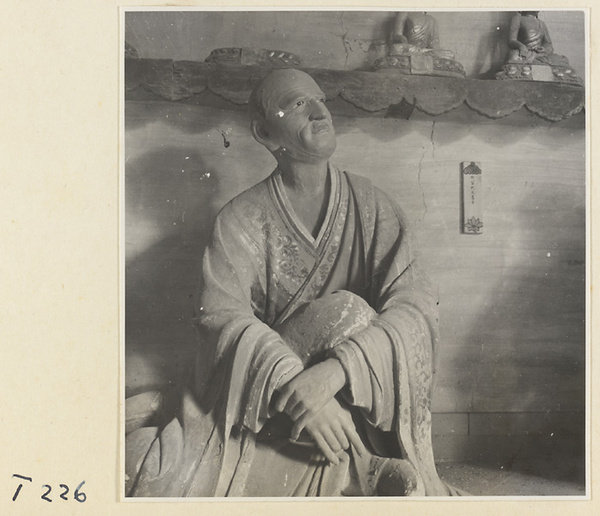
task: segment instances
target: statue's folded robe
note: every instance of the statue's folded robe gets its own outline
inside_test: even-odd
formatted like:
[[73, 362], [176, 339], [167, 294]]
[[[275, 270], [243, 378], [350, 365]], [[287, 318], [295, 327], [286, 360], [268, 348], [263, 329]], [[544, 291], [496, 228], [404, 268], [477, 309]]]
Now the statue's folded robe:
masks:
[[[295, 216], [277, 170], [267, 179], [236, 197], [219, 213], [203, 263], [202, 289], [198, 307], [200, 338], [194, 377], [180, 404], [177, 416], [161, 429], [142, 428], [128, 434], [126, 455], [127, 495], [135, 496], [334, 496], [346, 494], [375, 494], [368, 478], [370, 468], [349, 449], [337, 466], [326, 463], [312, 447], [298, 445], [262, 429], [274, 415], [268, 405], [275, 391], [307, 366], [326, 357], [336, 357], [344, 368], [348, 382], [337, 398], [351, 408], [360, 436], [374, 455], [405, 458], [415, 467], [425, 495], [442, 496], [456, 493], [441, 482], [435, 469], [431, 444], [431, 399], [434, 353], [438, 338], [437, 302], [413, 255], [403, 215], [393, 201], [363, 178], [339, 171], [330, 165], [330, 195], [327, 213], [318, 237], [312, 238]], [[327, 299], [312, 329], [301, 316], [313, 300]]]

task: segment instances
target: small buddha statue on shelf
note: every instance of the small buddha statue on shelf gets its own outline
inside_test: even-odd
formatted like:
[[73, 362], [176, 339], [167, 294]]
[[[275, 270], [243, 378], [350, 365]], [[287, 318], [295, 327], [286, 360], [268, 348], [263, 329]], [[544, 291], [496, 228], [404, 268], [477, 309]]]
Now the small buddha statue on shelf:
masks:
[[564, 82], [583, 85], [582, 81], [569, 65], [568, 59], [564, 56], [555, 54], [549, 32], [545, 23], [538, 18], [539, 11], [521, 11], [511, 18], [509, 26], [508, 45], [509, 49], [506, 61], [501, 72], [496, 75], [497, 79], [510, 79], [555, 82]]
[[396, 15], [393, 29], [388, 47], [388, 55], [375, 62], [373, 66], [375, 70], [382, 71], [395, 70], [404, 74], [427, 75], [435, 75], [461, 77], [465, 77], [465, 71], [461, 64], [454, 60], [454, 55], [451, 51], [440, 48], [437, 20], [425, 12], [401, 12]]
[[[407, 53], [422, 52], [433, 53], [437, 53], [440, 47], [437, 22], [433, 17], [424, 12], [403, 12], [396, 15], [390, 46], [390, 55], [401, 55]], [[450, 51], [450, 58], [454, 57]]]

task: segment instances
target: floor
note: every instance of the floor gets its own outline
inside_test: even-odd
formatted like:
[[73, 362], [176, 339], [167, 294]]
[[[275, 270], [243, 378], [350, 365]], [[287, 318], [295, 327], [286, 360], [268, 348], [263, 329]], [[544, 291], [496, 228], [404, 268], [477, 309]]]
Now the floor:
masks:
[[[448, 457], [437, 464], [438, 473], [444, 481], [475, 496], [585, 496], [585, 468], [583, 439], [567, 437], [561, 441], [554, 437], [546, 442], [538, 436], [525, 438], [521, 436], [484, 436], [479, 440], [474, 437], [457, 447], [453, 440], [443, 441], [438, 436], [433, 448], [437, 458]], [[163, 371], [162, 363], [151, 352], [131, 353], [134, 347], [130, 345], [128, 349], [127, 386], [129, 395], [148, 390], [155, 385], [158, 371]], [[174, 354], [182, 364], [188, 357], [184, 352]]]
[[563, 473], [548, 469], [546, 475], [540, 476], [513, 470], [508, 470], [501, 466], [480, 465], [471, 463], [462, 463], [453, 462], [437, 464], [439, 476], [449, 484], [464, 490], [475, 496], [582, 496], [586, 495], [584, 477], [582, 473], [577, 473], [569, 478]]

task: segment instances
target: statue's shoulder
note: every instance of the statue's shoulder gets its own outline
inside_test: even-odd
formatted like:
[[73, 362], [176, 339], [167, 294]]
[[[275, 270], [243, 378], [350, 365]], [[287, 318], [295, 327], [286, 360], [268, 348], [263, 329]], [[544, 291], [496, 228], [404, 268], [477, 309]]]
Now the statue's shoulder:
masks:
[[254, 233], [257, 231], [261, 231], [267, 217], [267, 212], [270, 205], [269, 182], [269, 176], [267, 178], [237, 195], [227, 203], [220, 211], [217, 216], [217, 220], [222, 224], [238, 229], [242, 228], [249, 233]]
[[376, 205], [381, 204], [386, 205], [394, 203], [389, 196], [379, 187], [373, 184], [371, 180], [364, 176], [346, 171], [344, 171], [350, 185], [355, 193], [364, 200]]
[[346, 176], [349, 184], [354, 192], [362, 197], [368, 198], [372, 198], [374, 194], [374, 186], [370, 179], [364, 176], [343, 170], [342, 174]]
[[381, 188], [373, 184], [371, 180], [363, 176], [354, 173], [344, 172], [358, 202], [361, 207], [361, 211], [371, 215], [374, 220], [397, 220], [401, 227], [406, 227], [407, 223], [406, 215], [399, 204], [398, 199], [392, 197]]

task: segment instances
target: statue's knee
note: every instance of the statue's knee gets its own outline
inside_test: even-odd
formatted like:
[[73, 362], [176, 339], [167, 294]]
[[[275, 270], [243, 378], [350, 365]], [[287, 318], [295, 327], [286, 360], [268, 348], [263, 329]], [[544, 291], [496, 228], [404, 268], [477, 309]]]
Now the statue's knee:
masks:
[[357, 306], [366, 307], [370, 308], [367, 302], [360, 296], [349, 291], [345, 290], [338, 290], [325, 295], [320, 299], [329, 299], [340, 300], [346, 303], [356, 304]]
[[301, 305], [287, 320], [293, 321], [297, 324], [309, 325], [313, 328], [319, 328], [326, 333], [337, 332], [347, 333], [350, 329], [365, 328], [376, 314], [366, 301], [359, 296], [348, 291], [340, 290], [331, 293]]
[[325, 310], [333, 317], [337, 314], [343, 318], [350, 317], [369, 320], [375, 315], [374, 311], [365, 299], [351, 292], [344, 290], [339, 290], [328, 294], [310, 303], [315, 303], [316, 308]]
[[375, 315], [374, 311], [364, 299], [348, 291], [336, 291], [301, 305], [291, 316], [275, 328], [300, 356], [307, 362], [319, 359], [325, 351], [335, 346], [366, 328]]

